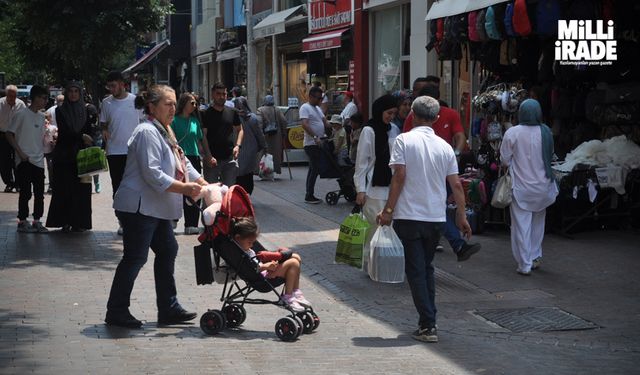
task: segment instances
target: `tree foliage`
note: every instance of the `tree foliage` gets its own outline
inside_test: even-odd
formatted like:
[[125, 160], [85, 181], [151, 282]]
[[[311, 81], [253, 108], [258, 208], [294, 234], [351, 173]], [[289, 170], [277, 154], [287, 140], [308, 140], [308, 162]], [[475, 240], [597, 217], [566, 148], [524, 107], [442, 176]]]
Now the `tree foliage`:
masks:
[[[27, 69], [45, 72], [57, 82], [64, 82], [69, 79], [77, 79], [96, 84], [108, 70], [122, 68], [123, 55], [133, 56], [136, 43], [141, 42], [147, 33], [160, 30], [164, 24], [164, 17], [173, 10], [169, 0], [31, 0], [29, 1], [8, 1], [6, 18], [11, 24], [13, 32], [10, 34]], [[7, 0], [0, 0], [1, 4]]]

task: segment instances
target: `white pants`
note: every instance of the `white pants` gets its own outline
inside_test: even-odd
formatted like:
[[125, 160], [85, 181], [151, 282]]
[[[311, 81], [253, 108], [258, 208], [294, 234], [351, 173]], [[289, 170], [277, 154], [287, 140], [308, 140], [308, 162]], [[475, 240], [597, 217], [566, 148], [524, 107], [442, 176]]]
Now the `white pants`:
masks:
[[535, 259], [542, 256], [542, 243], [544, 235], [546, 210], [544, 209], [538, 212], [527, 211], [518, 206], [517, 202], [514, 198], [510, 207], [511, 219], [511, 244], [513, 256], [518, 265], [518, 271], [527, 272], [531, 271], [532, 261]]
[[363, 251], [362, 270], [370, 274], [368, 266], [369, 265], [370, 247], [370, 243], [373, 236], [377, 228], [376, 217], [379, 212], [383, 209], [385, 205], [387, 200], [375, 199], [367, 196], [362, 211], [365, 219], [369, 222], [370, 226], [366, 233], [364, 246]]

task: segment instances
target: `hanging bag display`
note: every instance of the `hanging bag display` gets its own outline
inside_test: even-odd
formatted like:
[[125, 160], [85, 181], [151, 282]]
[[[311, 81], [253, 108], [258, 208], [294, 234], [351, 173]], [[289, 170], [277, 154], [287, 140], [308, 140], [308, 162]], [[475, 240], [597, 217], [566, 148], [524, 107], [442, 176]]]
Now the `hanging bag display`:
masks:
[[508, 171], [498, 179], [494, 193], [492, 197], [491, 204], [493, 207], [501, 209], [508, 207], [512, 202], [512, 180], [509, 172]]
[[369, 274], [372, 280], [387, 283], [402, 283], [404, 280], [405, 270], [404, 251], [402, 243], [391, 226], [379, 226], [374, 234], [370, 243], [369, 266]]
[[369, 224], [366, 220], [361, 212], [357, 213], [352, 213], [344, 219], [340, 226], [340, 230], [336, 249], [335, 262], [342, 263], [359, 268], [362, 268], [362, 258], [366, 232], [369, 228]]
[[107, 172], [109, 171], [107, 159], [104, 150], [97, 146], [93, 146], [80, 150], [77, 155], [78, 177], [85, 177], [95, 175], [101, 172]]

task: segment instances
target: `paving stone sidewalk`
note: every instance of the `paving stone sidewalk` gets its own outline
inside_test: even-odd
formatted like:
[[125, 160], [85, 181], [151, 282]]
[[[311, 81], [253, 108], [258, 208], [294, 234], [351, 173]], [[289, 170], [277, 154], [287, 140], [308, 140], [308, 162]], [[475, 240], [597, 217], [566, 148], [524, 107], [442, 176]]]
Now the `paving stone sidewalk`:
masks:
[[[293, 343], [279, 342], [272, 329], [285, 310], [271, 306], [248, 306], [248, 319], [238, 330], [228, 330], [215, 337], [204, 335], [197, 323], [173, 327], [157, 327], [151, 258], [140, 274], [132, 298], [132, 313], [148, 322], [141, 331], [106, 327], [102, 322], [108, 291], [122, 248], [112, 208], [109, 188], [93, 196], [94, 231], [77, 234], [19, 234], [14, 231], [17, 194], [0, 193], [0, 373], [138, 373], [277, 374], [292, 372], [342, 374], [536, 374], [543, 372], [558, 374], [634, 374], [640, 361], [638, 277], [637, 233], [603, 232], [585, 234], [574, 241], [548, 236], [545, 241], [545, 263], [541, 272], [527, 279], [515, 275], [506, 232], [495, 232], [476, 237], [484, 249], [466, 263], [457, 263], [450, 251], [437, 255], [437, 273], [440, 343], [433, 345], [416, 342], [407, 334], [414, 329], [416, 316], [406, 284], [376, 284], [358, 270], [333, 263], [338, 224], [352, 207], [343, 201], [336, 206], [308, 206], [302, 202], [305, 167], [293, 167], [294, 180], [257, 181], [253, 199], [262, 233], [261, 241], [268, 246], [285, 245], [298, 250], [304, 259], [302, 287], [322, 320], [318, 331]], [[472, 313], [476, 310], [535, 306], [558, 307], [600, 326], [596, 330], [515, 333], [482, 320]], [[195, 236], [178, 235], [180, 246], [176, 274], [180, 301], [188, 308], [200, 313], [220, 306], [221, 285], [196, 286], [192, 248], [197, 242]], [[333, 180], [319, 180], [319, 196], [338, 186]], [[101, 185], [110, 185], [105, 174]]]

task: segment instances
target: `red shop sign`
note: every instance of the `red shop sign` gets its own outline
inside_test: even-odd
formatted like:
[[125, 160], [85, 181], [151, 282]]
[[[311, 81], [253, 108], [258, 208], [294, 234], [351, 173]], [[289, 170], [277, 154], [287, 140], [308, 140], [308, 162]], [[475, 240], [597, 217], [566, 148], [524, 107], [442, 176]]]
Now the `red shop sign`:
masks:
[[347, 27], [353, 24], [354, 20], [354, 13], [353, 0], [337, 0], [333, 1], [323, 0], [310, 0], [308, 3], [308, 22], [309, 34], [314, 33], [332, 30]]

